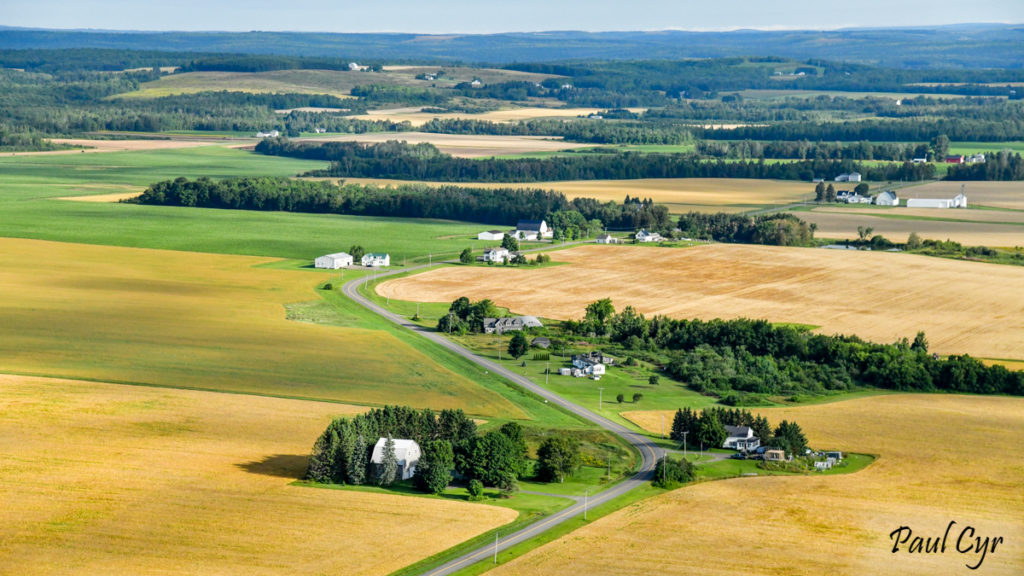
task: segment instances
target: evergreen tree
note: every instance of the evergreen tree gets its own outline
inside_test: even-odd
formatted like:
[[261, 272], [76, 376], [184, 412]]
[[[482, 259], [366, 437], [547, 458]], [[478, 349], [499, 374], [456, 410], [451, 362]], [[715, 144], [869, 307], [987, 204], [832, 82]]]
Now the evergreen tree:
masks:
[[768, 421], [765, 417], [758, 415], [750, 425], [755, 436], [759, 438], [763, 442], [767, 442], [772, 435], [772, 430]]
[[827, 185], [825, 196], [825, 202], [836, 202], [837, 198], [837, 193], [832, 183]]
[[364, 436], [360, 433], [356, 439], [352, 456], [348, 464], [348, 483], [355, 485], [360, 485], [365, 483], [366, 479], [367, 455], [368, 447]]
[[460, 257], [460, 262], [464, 264], [470, 264], [474, 262], [474, 258], [472, 254], [472, 248], [466, 248], [461, 252]]
[[823, 181], [818, 182], [815, 188], [815, 200], [818, 202], [822, 202], [826, 200], [826, 189], [825, 185]]
[[915, 337], [914, 341], [911, 345], [911, 350], [919, 351], [924, 353], [928, 352], [929, 343], [923, 331], [919, 331]]
[[325, 430], [323, 434], [319, 437], [314, 446], [313, 451], [310, 457], [305, 479], [315, 482], [322, 483], [330, 482], [332, 465], [330, 449], [329, 431]]
[[451, 444], [446, 440], [434, 440], [424, 444], [420, 461], [416, 469], [415, 480], [418, 487], [430, 493], [437, 494], [443, 493], [451, 478], [451, 474], [454, 464], [454, 456]]
[[526, 354], [529, 347], [525, 334], [521, 332], [516, 332], [511, 339], [508, 348], [508, 354], [517, 359]]
[[697, 438], [701, 443], [704, 448], [720, 448], [723, 444], [727, 436], [726, 430], [716, 414], [712, 411], [708, 410], [703, 410], [699, 419], [697, 433]]
[[353, 258], [354, 262], [359, 263], [366, 252], [364, 248], [360, 245], [354, 245], [349, 248], [349, 253]]
[[507, 234], [503, 237], [501, 246], [511, 252], [518, 252], [520, 248], [518, 239], [511, 234]]
[[378, 484], [382, 486], [390, 486], [396, 480], [398, 465], [394, 441], [389, 434], [384, 445], [382, 457], [381, 468], [378, 479]]

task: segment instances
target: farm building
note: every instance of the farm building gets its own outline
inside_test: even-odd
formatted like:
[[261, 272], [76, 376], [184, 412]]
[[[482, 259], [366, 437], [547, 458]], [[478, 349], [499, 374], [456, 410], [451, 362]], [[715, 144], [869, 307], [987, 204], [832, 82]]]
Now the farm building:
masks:
[[262, 131], [258, 131], [256, 135], [257, 138], [273, 138], [279, 136], [279, 130], [271, 130], [266, 132]]
[[503, 240], [505, 235], [503, 231], [497, 230], [491, 230], [478, 233], [478, 240], [497, 241]]
[[832, 461], [815, 461], [814, 464], [816, 470], [828, 470], [832, 468]]
[[[414, 440], [408, 439], [394, 439], [395, 451], [396, 457], [398, 464], [398, 470], [396, 477], [402, 480], [412, 479], [421, 456], [421, 450], [418, 444]], [[385, 438], [380, 438], [374, 447], [371, 458], [371, 463], [375, 468], [376, 475], [379, 476], [381, 472], [380, 468], [383, 463], [384, 449], [387, 439]]]
[[984, 153], [977, 153], [967, 158], [967, 162], [972, 164], [977, 163], [986, 163], [986, 158]]
[[485, 318], [483, 323], [485, 333], [495, 333], [500, 334], [511, 331], [521, 331], [526, 328], [535, 327], [543, 327], [542, 323], [535, 317], [531, 316], [519, 316], [510, 318]]
[[945, 157], [945, 163], [958, 164], [963, 164], [965, 161], [965, 157], [962, 155], [950, 155]]
[[774, 461], [781, 462], [785, 460], [785, 451], [777, 449], [775, 450], [769, 450], [765, 451], [764, 456], [765, 461]]
[[726, 425], [727, 438], [723, 444], [723, 448], [750, 451], [756, 450], [760, 445], [760, 439], [753, 434], [753, 430], [749, 427], [745, 426], [734, 426]]
[[390, 266], [390, 258], [389, 254], [383, 253], [368, 253], [363, 256], [361, 262], [362, 266], [371, 267], [383, 267]]
[[572, 369], [567, 367], [564, 367], [559, 369], [559, 375], [568, 376], [572, 374]]
[[918, 157], [912, 159], [912, 163], [916, 164], [920, 164], [927, 163], [927, 158], [925, 157]]
[[595, 242], [599, 244], [618, 244], [620, 240], [608, 234], [601, 234], [596, 237]]
[[967, 208], [967, 197], [963, 192], [950, 199], [941, 199], [921, 198], [907, 199], [906, 206], [911, 208], [915, 207], [922, 208]]
[[351, 71], [357, 71], [361, 69], [360, 65], [357, 64], [359, 63], [354, 62], [350, 62], [348, 65], [348, 69]]
[[844, 199], [846, 203], [851, 204], [870, 204], [872, 200], [870, 196], [863, 196], [857, 193], [851, 193], [846, 195]]
[[600, 352], [594, 352], [586, 354], [578, 354], [572, 356], [572, 360], [573, 366], [579, 370], [582, 375], [597, 377], [604, 375], [606, 371], [606, 366], [600, 361], [604, 358]]
[[515, 232], [516, 238], [527, 240], [536, 240], [553, 237], [553, 230], [548, 227], [545, 220], [522, 220], [518, 222]]
[[315, 259], [314, 264], [315, 268], [326, 269], [336, 269], [353, 265], [354, 261], [353, 257], [349, 254], [344, 252], [339, 252], [318, 257]]
[[473, 88], [480, 88], [484, 85], [483, 84], [479, 79], [474, 79], [469, 85]]
[[659, 233], [653, 232], [648, 232], [642, 228], [635, 236], [637, 242], [645, 243], [652, 242], [659, 242], [663, 240], [663, 238]]
[[531, 346], [544, 349], [549, 349], [551, 345], [550, 339], [546, 337], [536, 337], [531, 342]]
[[861, 182], [861, 174], [856, 172], [847, 174], [845, 173], [839, 175], [835, 177], [834, 182]]
[[505, 248], [499, 247], [484, 249], [483, 256], [483, 261], [488, 262], [492, 262], [503, 263], [511, 258], [511, 253]]
[[899, 206], [899, 197], [895, 191], [884, 191], [876, 196], [874, 199], [874, 204], [881, 206]]

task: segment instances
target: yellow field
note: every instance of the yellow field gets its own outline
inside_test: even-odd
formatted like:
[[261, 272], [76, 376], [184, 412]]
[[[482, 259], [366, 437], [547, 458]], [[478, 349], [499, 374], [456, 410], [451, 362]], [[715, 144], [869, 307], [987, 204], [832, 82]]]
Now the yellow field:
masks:
[[351, 141], [376, 143], [394, 140], [405, 141], [411, 144], [428, 143], [435, 145], [441, 151], [457, 157], [486, 157], [499, 155], [522, 154], [531, 152], [554, 151], [577, 148], [585, 148], [593, 145], [566, 142], [558, 138], [531, 136], [456, 135], [412, 132], [390, 133], [376, 133], [333, 135], [301, 139], [312, 142], [335, 141]]
[[[874, 235], [881, 235], [894, 242], [905, 242], [911, 232], [915, 232], [923, 239], [952, 240], [967, 246], [1009, 247], [1024, 246], [1024, 212], [936, 209], [921, 215], [922, 208], [906, 211], [903, 207], [890, 210], [841, 209], [824, 211], [817, 209], [807, 212], [795, 213], [798, 217], [808, 222], [817, 224], [816, 238], [857, 239], [859, 226], [872, 227]], [[961, 221], [921, 220], [887, 218], [880, 214], [957, 219]]]
[[909, 218], [954, 220], [963, 222], [1024, 224], [1024, 211], [1004, 210], [942, 209], [864, 206], [864, 207], [838, 205], [815, 207], [810, 211], [816, 214], [861, 214], [879, 217], [894, 216]]
[[316, 272], [254, 268], [270, 259], [58, 243], [0, 238], [0, 341], [0, 372], [257, 393], [369, 404], [401, 403], [437, 409], [458, 406], [477, 416], [523, 414], [515, 405], [441, 365], [387, 331], [360, 328], [361, 319], [353, 313], [341, 313], [338, 318], [350, 328], [287, 321], [284, 304], [318, 300], [312, 288], [326, 277]]
[[[440, 500], [289, 486], [304, 473], [311, 445], [333, 417], [359, 412], [363, 409], [344, 405], [238, 395], [22, 377], [0, 376], [0, 451], [4, 463], [0, 479], [0, 574], [278, 574], [287, 573], [384, 575], [514, 519], [517, 513], [509, 509]], [[404, 536], [400, 552], [379, 543], [392, 539], [399, 529]]]
[[134, 140], [129, 139], [123, 140], [100, 140], [84, 139], [54, 138], [50, 141], [56, 144], [66, 144], [76, 146], [83, 146], [87, 148], [34, 152], [14, 152], [8, 154], [13, 156], [30, 155], [50, 155], [80, 153], [111, 152], [155, 150], [186, 148], [216, 144], [208, 139], [198, 139], [148, 140], [144, 139]]
[[1024, 210], [1024, 182], [969, 182], [941, 181], [924, 185], [904, 188], [899, 191], [901, 198], [951, 198], [960, 192], [963, 185], [970, 206], [987, 206], [1019, 210]]
[[702, 319], [748, 317], [819, 326], [822, 333], [853, 333], [870, 340], [889, 343], [924, 329], [934, 351], [941, 353], [963, 353], [992, 358], [1024, 359], [1024, 268], [892, 253], [716, 244], [683, 249], [649, 247], [589, 245], [552, 253], [554, 260], [573, 264], [541, 269], [520, 268], [450, 267], [382, 283], [377, 292], [397, 299], [442, 302], [465, 296], [475, 300], [487, 298], [518, 313], [553, 318], [581, 318], [586, 304], [609, 296], [618, 310], [630, 304], [643, 314]]
[[[386, 120], [394, 122], [402, 122], [407, 121], [416, 126], [420, 126], [433, 119], [465, 119], [498, 122], [514, 122], [518, 121], [545, 118], [555, 118], [572, 119], [582, 116], [587, 116], [599, 112], [601, 108], [562, 108], [528, 107], [504, 109], [475, 114], [461, 113], [448, 113], [438, 114], [421, 112], [421, 108], [413, 107], [370, 111], [365, 114], [352, 116], [352, 118], [371, 120]], [[639, 112], [646, 110], [641, 108], [634, 108], [630, 111]]]
[[[655, 202], [667, 205], [672, 213], [678, 214], [690, 211], [737, 212], [757, 207], [794, 203], [807, 198], [809, 189], [806, 184], [786, 181], [735, 179], [696, 179], [650, 179], [565, 181], [520, 183], [470, 183], [454, 184], [469, 187], [495, 188], [524, 187], [560, 191], [569, 198], [588, 197], [604, 201], [622, 202], [626, 196], [652, 198]], [[408, 181], [380, 179], [346, 178], [346, 182], [400, 185]], [[424, 183], [432, 185], [441, 185], [441, 183]]]
[[[879, 459], [866, 469], [852, 475], [749, 478], [711, 482], [685, 488], [633, 505], [496, 569], [495, 576], [522, 574], [743, 574], [766, 575], [816, 574], [862, 575], [867, 574], [920, 575], [973, 573], [964, 564], [976, 564], [979, 556], [954, 553], [955, 539], [966, 525], [974, 526], [977, 537], [1004, 537], [1004, 542], [986, 556], [978, 574], [1011, 575], [1024, 573], [1024, 466], [1007, 452], [1024, 428], [1024, 399], [941, 395], [887, 395], [798, 408], [757, 410], [775, 423], [787, 418], [800, 424], [814, 448], [877, 454]], [[916, 536], [941, 537], [950, 521], [957, 522], [946, 554], [893, 554], [889, 534], [901, 526], [909, 526]], [[660, 412], [630, 414], [651, 431], [658, 430]]]

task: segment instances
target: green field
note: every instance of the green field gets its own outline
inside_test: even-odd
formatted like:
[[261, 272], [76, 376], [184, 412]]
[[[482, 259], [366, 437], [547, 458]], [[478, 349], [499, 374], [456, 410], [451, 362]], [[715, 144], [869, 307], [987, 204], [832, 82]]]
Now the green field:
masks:
[[967, 155], [979, 153], [997, 152], [1006, 149], [1010, 150], [1015, 153], [1024, 153], [1024, 142], [1017, 141], [1011, 142], [951, 142], [949, 149], [950, 154], [960, 154]]

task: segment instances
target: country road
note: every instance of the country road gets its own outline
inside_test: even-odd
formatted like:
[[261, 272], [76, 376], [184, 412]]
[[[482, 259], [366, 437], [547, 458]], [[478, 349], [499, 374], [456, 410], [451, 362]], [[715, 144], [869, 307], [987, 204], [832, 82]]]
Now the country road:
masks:
[[[539, 386], [528, 379], [492, 361], [477, 355], [437, 333], [416, 324], [375, 304], [357, 291], [359, 284], [366, 281], [365, 277], [347, 282], [342, 289], [344, 294], [367, 309], [434, 342], [453, 353], [472, 361], [486, 370], [497, 374], [558, 406], [623, 438], [638, 450], [642, 458], [640, 469], [634, 476], [590, 497], [586, 504], [579, 502], [550, 516], [546, 517], [515, 532], [501, 537], [497, 545], [489, 544], [461, 556], [423, 574], [430, 576], [440, 576], [450, 574], [484, 559], [493, 557], [495, 550], [499, 552], [536, 536], [584, 513], [584, 506], [594, 507], [614, 499], [650, 481], [657, 460], [665, 453], [648, 438], [602, 416], [567, 400]], [[381, 277], [427, 267], [422, 266], [390, 271], [376, 277]]]

